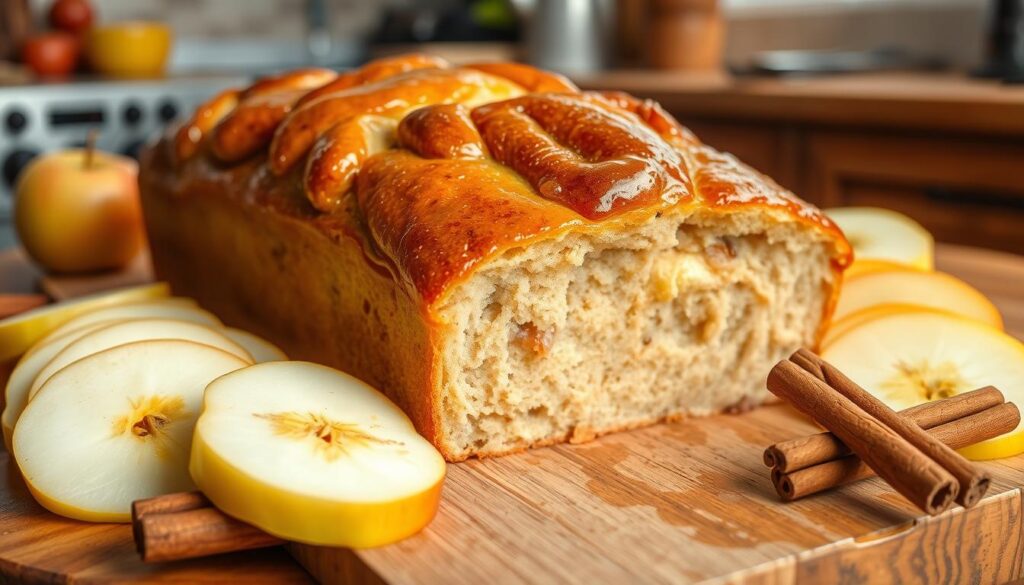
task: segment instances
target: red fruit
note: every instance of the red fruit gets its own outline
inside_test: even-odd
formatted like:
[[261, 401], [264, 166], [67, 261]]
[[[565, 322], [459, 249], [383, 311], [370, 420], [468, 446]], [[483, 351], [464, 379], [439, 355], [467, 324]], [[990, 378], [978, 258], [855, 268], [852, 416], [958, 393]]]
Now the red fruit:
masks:
[[55, 29], [76, 34], [84, 31], [92, 25], [94, 15], [92, 7], [88, 0], [57, 0], [51, 6], [49, 13], [49, 22]]
[[58, 32], [34, 35], [26, 40], [22, 47], [22, 60], [34, 73], [40, 76], [65, 76], [72, 72], [77, 64], [79, 52], [79, 41], [77, 37], [68, 33]]

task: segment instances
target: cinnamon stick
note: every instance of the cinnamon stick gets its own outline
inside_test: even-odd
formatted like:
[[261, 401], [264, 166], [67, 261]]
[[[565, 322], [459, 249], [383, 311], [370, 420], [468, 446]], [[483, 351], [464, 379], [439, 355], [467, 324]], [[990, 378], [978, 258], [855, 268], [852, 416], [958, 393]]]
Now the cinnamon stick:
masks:
[[[778, 468], [782, 472], [791, 472], [841, 458], [850, 454], [850, 450], [829, 431], [778, 443], [767, 448], [764, 454], [765, 466]], [[988, 386], [941, 400], [932, 401], [900, 411], [899, 414], [927, 430], [986, 410], [1004, 402], [1004, 397], [999, 390], [991, 386]]]
[[281, 545], [283, 540], [266, 533], [253, 526], [230, 517], [213, 506], [198, 491], [166, 495], [133, 503], [133, 530], [137, 548], [144, 562], [160, 562], [200, 557], [229, 552]]
[[133, 501], [131, 510], [133, 535], [138, 551], [142, 554], [142, 536], [139, 532], [142, 518], [147, 515], [187, 511], [212, 506], [211, 502], [199, 491], [168, 494], [141, 500]]
[[912, 445], [927, 457], [937, 463], [958, 481], [956, 501], [965, 507], [972, 507], [983, 497], [989, 487], [991, 479], [989, 473], [973, 464], [914, 423], [905, 419], [847, 377], [836, 368], [808, 350], [800, 349], [790, 357], [791, 361], [841, 394], [862, 410], [879, 421]]
[[[786, 473], [777, 467], [772, 470], [772, 481], [781, 499], [791, 501], [835, 487], [875, 476], [874, 471], [854, 454], [842, 457]], [[980, 412], [931, 428], [928, 433], [950, 447], [957, 449], [978, 443], [1012, 431], [1019, 425], [1021, 418], [1019, 410], [1013, 403], [1003, 403]]]
[[769, 374], [767, 381], [768, 390], [791, 404], [829, 429], [897, 491], [928, 514], [937, 515], [949, 507], [957, 495], [959, 485], [951, 474], [901, 436], [839, 392], [791, 361], [785, 360], [776, 365]]

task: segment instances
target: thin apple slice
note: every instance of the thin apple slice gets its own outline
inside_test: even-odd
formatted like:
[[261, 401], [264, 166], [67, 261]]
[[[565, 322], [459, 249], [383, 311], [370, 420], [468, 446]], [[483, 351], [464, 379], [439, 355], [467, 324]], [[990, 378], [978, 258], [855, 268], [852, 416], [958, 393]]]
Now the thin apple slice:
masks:
[[885, 260], [869, 259], [856, 259], [844, 272], [844, 278], [850, 279], [866, 273], [887, 271], [894, 270], [915, 270], [928, 271], [916, 266], [909, 265]]
[[31, 401], [46, 381], [57, 372], [72, 363], [85, 357], [116, 346], [139, 341], [163, 339], [179, 339], [209, 345], [228, 352], [250, 363], [254, 363], [252, 355], [244, 348], [214, 328], [185, 321], [165, 319], [138, 319], [115, 322], [93, 330], [70, 343], [56, 354], [39, 372], [29, 389], [27, 400]]
[[368, 547], [386, 544], [412, 535], [427, 525], [437, 511], [446, 462], [431, 444], [419, 436], [405, 414], [381, 394], [355, 378], [329, 368], [306, 362], [272, 362], [255, 365], [215, 380], [208, 388], [193, 440], [190, 470], [197, 485], [218, 508], [233, 516], [287, 540], [327, 546]]
[[165, 297], [169, 295], [169, 286], [163, 282], [102, 292], [52, 304], [0, 320], [0, 362], [19, 356], [54, 329], [78, 315], [104, 307], [130, 302]]
[[111, 323], [102, 321], [71, 330], [45, 343], [38, 343], [22, 356], [9, 376], [5, 389], [5, 405], [0, 421], [3, 433], [4, 443], [9, 451], [11, 447], [11, 436], [16, 423], [29, 400], [29, 390], [41, 370], [64, 348], [78, 338]]
[[865, 259], [882, 260], [911, 266], [923, 270], [932, 270], [934, 263], [934, 240], [930, 233], [914, 220], [903, 214], [887, 209], [872, 207], [845, 207], [826, 210], [826, 214], [839, 225], [854, 249], [854, 257], [858, 260]]
[[821, 347], [826, 348], [838, 337], [865, 322], [897, 313], [916, 312], [934, 312], [955, 315], [955, 312], [919, 305], [900, 303], [885, 303], [874, 305], [852, 312], [832, 322], [821, 342]]
[[[1008, 401], [1024, 406], [1024, 344], [995, 328], [957, 315], [920, 311], [893, 314], [865, 322], [836, 338], [822, 353], [823, 357], [896, 411], [932, 400], [944, 398], [987, 385], [993, 385], [1001, 390]], [[1024, 428], [1018, 427], [1015, 431], [962, 450], [971, 459], [986, 459], [1024, 453]]]
[[121, 345], [82, 359], [57, 372], [26, 407], [15, 427], [12, 443], [14, 457], [33, 496], [48, 510], [75, 519], [106, 522], [129, 522], [131, 505], [134, 500], [195, 487], [188, 473], [189, 444], [206, 385], [215, 378], [248, 365], [243, 359], [211, 346], [183, 340], [154, 340]]
[[156, 318], [182, 320], [214, 327], [219, 327], [223, 325], [216, 316], [202, 309], [191, 299], [176, 297], [144, 302], [127, 303], [100, 309], [77, 316], [54, 330], [40, 341], [44, 343], [69, 331], [95, 322], [133, 319]]
[[837, 321], [857, 311], [880, 304], [900, 304], [917, 305], [955, 313], [1001, 329], [1003, 323], [999, 311], [982, 293], [956, 277], [940, 272], [926, 272], [910, 269], [881, 271], [861, 274], [848, 280], [843, 286], [833, 317]]
[[275, 361], [284, 361], [288, 360], [287, 355], [278, 347], [263, 338], [244, 330], [230, 327], [225, 327], [222, 331], [228, 337], [246, 349], [251, 355], [256, 363], [261, 363]]

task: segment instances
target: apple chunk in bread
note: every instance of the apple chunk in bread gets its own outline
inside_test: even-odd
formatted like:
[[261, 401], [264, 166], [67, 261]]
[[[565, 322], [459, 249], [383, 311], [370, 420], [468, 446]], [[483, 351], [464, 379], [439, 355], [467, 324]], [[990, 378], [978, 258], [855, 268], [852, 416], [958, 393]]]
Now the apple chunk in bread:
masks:
[[116, 346], [139, 341], [163, 339], [180, 339], [212, 346], [232, 354], [248, 362], [253, 363], [252, 355], [242, 347], [215, 329], [195, 323], [166, 319], [138, 319], [117, 322], [100, 327], [73, 341], [53, 357], [39, 372], [29, 390], [28, 399], [32, 400], [39, 390], [52, 375], [72, 363], [85, 357]]
[[245, 360], [211, 346], [180, 340], [154, 340], [121, 345], [81, 359], [55, 374], [26, 407], [15, 427], [12, 441], [14, 457], [33, 496], [46, 508], [58, 514], [82, 520], [123, 522], [129, 520], [131, 501], [175, 491], [195, 489], [187, 470], [190, 440], [205, 388], [216, 377], [249, 365]]
[[274, 362], [259, 364], [217, 379], [209, 386], [193, 440], [190, 470], [197, 485], [222, 511], [287, 540], [319, 545], [365, 547], [387, 544], [420, 531], [435, 515], [445, 471], [445, 461], [429, 442], [419, 436], [406, 415], [381, 394], [355, 378], [333, 369], [306, 362]]

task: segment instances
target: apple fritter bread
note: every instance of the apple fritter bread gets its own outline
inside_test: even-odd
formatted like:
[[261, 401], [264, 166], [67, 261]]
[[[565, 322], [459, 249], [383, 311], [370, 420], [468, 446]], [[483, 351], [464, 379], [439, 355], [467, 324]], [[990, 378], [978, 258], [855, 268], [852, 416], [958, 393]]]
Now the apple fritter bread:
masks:
[[562, 77], [517, 64], [450, 65], [436, 58], [416, 55], [373, 62], [347, 74], [317, 69], [293, 72], [219, 95], [144, 154], [141, 176], [144, 210], [157, 273], [178, 293], [193, 296], [225, 320], [267, 336], [293, 356], [341, 368], [380, 388], [411, 416], [417, 427], [450, 460], [499, 454], [643, 425], [671, 417], [716, 412], [737, 404], [756, 404], [766, 397], [763, 380], [772, 364], [801, 346], [817, 344], [832, 310], [851, 248], [832, 221], [761, 174], [702, 143], [656, 104], [619, 93], [582, 92]]

